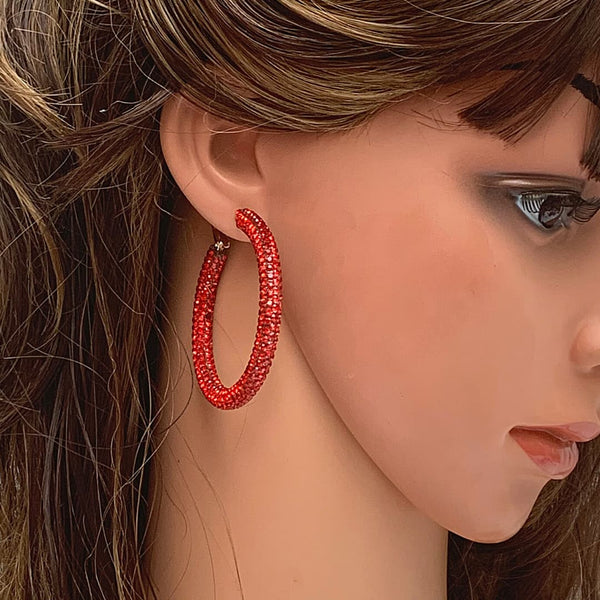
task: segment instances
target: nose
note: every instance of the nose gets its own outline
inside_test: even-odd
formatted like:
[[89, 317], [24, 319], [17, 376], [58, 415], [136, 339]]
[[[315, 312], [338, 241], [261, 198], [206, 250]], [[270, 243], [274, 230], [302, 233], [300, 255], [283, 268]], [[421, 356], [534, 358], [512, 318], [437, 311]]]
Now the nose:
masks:
[[581, 373], [589, 373], [600, 366], [600, 314], [594, 318], [586, 320], [579, 328], [571, 348], [571, 359]]

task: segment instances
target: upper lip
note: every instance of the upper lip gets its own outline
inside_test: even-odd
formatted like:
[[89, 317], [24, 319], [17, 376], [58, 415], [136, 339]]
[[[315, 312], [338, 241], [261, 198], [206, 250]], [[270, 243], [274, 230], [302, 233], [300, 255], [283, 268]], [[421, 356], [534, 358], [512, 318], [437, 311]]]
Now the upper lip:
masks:
[[547, 432], [562, 441], [585, 442], [592, 440], [600, 435], [600, 424], [589, 422], [579, 422], [564, 425], [552, 426], [519, 426], [514, 429], [521, 429], [541, 431]]

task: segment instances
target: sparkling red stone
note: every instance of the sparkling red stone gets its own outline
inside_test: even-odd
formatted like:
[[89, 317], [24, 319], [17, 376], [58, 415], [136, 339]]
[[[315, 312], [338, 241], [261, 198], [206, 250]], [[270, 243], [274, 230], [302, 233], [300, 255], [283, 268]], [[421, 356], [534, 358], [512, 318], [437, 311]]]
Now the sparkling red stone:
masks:
[[257, 213], [248, 208], [236, 210], [236, 226], [248, 236], [256, 253], [259, 276], [260, 293], [257, 330], [251, 355], [247, 365], [239, 380], [229, 388], [223, 385], [217, 373], [213, 354], [212, 321], [218, 284], [227, 258], [226, 251], [218, 252], [212, 244], [205, 257], [196, 288], [192, 324], [192, 354], [198, 384], [208, 401], [219, 409], [234, 409], [245, 405], [261, 387], [270, 369], [276, 348], [281, 322], [282, 282], [278, 250], [273, 235], [266, 224]]

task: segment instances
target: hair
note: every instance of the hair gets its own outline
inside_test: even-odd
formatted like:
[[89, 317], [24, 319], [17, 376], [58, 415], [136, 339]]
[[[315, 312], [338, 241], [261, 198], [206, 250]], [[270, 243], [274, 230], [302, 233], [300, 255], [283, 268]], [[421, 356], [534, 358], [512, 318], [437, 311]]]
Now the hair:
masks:
[[[596, 73], [600, 25], [600, 3], [595, 0], [386, 0], [263, 0], [0, 0], [0, 595], [20, 599], [142, 599], [151, 587], [142, 565], [152, 502], [148, 494], [148, 475], [156, 443], [157, 367], [163, 345], [163, 250], [174, 200], [181, 194], [169, 173], [160, 149], [158, 119], [162, 104], [174, 93], [233, 123], [284, 131], [341, 132], [367, 122], [384, 108], [417, 94], [491, 77], [509, 65], [525, 64], [507, 72], [491, 91], [459, 113], [464, 123], [513, 143], [532, 128], [585, 65]], [[546, 484], [524, 526], [513, 538], [498, 544], [478, 544], [449, 533], [448, 599], [600, 599], [600, 445], [594, 441], [580, 448], [580, 462], [569, 479]], [[592, 107], [583, 163], [592, 177], [598, 178], [600, 155], [598, 108]]]

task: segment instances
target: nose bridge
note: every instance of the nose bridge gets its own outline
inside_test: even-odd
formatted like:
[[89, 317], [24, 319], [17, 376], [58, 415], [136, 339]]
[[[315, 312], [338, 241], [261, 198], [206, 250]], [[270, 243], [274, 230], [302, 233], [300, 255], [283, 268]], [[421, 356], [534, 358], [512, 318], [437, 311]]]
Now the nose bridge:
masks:
[[592, 234], [586, 240], [586, 248], [580, 247], [579, 252], [584, 258], [571, 266], [568, 281], [568, 287], [561, 292], [565, 308], [571, 313], [571, 318], [575, 317], [576, 321], [575, 331], [571, 330], [571, 340], [570, 357], [580, 372], [587, 373], [594, 371], [600, 373], [600, 228], [596, 228]]
[[[561, 282], [566, 285], [560, 293], [569, 324], [568, 329], [571, 342], [570, 358], [580, 372], [597, 374], [600, 384], [600, 213], [596, 213], [589, 222], [578, 224], [572, 231], [568, 249], [563, 255], [566, 278]], [[600, 188], [596, 187], [587, 195], [598, 196]], [[571, 328], [574, 321], [576, 328]]]

